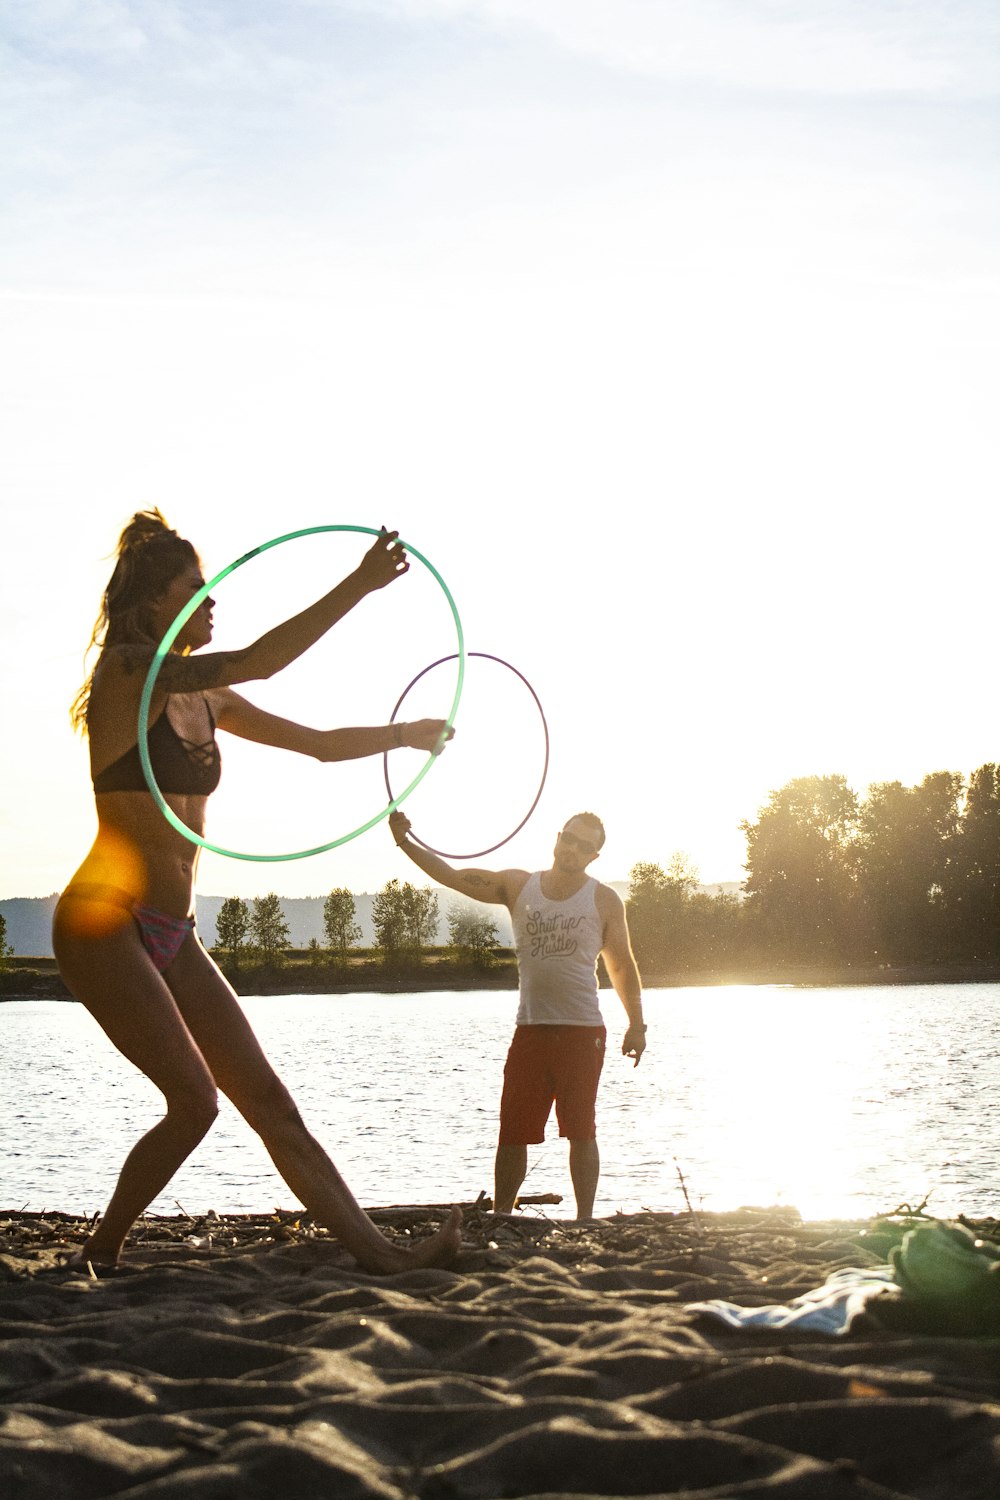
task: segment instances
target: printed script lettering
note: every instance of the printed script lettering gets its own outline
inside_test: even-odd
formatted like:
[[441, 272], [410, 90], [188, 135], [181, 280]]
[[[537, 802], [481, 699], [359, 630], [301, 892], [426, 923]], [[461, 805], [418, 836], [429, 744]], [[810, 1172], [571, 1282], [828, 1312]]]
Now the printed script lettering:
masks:
[[528, 909], [526, 913], [526, 932], [531, 942], [531, 958], [563, 957], [571, 955], [577, 951], [577, 940], [572, 934], [584, 919], [582, 915], [543, 917], [540, 911]]

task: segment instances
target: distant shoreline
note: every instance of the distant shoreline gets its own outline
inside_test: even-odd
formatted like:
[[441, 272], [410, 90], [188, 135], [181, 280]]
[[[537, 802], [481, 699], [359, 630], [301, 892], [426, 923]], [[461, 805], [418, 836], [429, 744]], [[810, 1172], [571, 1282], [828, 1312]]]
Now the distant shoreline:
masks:
[[[448, 991], [517, 991], [517, 974], [514, 959], [502, 959], [487, 971], [431, 959], [419, 968], [392, 973], [369, 961], [344, 974], [327, 972], [296, 959], [279, 969], [229, 972], [228, 976], [241, 996], [279, 996], [293, 994], [338, 995], [356, 993], [420, 993]], [[784, 986], [804, 988], [937, 984], [1000, 983], [1000, 964], [953, 963], [898, 966], [774, 965], [678, 972], [643, 976], [644, 989], [741, 986]], [[0, 977], [0, 1001], [74, 1000], [63, 984], [52, 958], [13, 958]]]

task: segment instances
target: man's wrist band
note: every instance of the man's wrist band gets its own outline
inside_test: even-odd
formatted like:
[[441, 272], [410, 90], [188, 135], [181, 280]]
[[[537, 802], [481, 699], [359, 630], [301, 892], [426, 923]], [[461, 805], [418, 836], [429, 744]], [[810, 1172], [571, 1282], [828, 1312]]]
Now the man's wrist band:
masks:
[[403, 724], [396, 722], [393, 726], [393, 747], [399, 747], [403, 744], [402, 733]]

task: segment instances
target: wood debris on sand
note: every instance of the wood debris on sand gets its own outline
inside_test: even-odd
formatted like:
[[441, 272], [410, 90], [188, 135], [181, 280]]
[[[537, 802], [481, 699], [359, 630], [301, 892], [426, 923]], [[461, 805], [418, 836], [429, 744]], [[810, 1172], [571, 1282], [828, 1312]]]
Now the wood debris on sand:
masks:
[[[882, 1264], [910, 1221], [901, 1215], [863, 1223], [803, 1223], [792, 1210], [743, 1210], [730, 1214], [636, 1214], [591, 1221], [555, 1219], [540, 1204], [512, 1216], [493, 1216], [481, 1200], [467, 1206], [464, 1248], [455, 1267], [376, 1277], [360, 1272], [347, 1254], [303, 1213], [146, 1217], [130, 1240], [127, 1273], [104, 1279], [59, 1270], [60, 1262], [86, 1239], [88, 1220], [61, 1213], [0, 1212], [0, 1375], [5, 1405], [0, 1435], [0, 1492], [9, 1500], [71, 1495], [77, 1500], [267, 1500], [324, 1495], [392, 1500], [623, 1495], [858, 1500], [904, 1496], [994, 1500], [1000, 1492], [1000, 1337], [958, 1337], [874, 1325], [843, 1339], [728, 1330], [689, 1313], [686, 1304], [714, 1297], [748, 1305], [789, 1301], [842, 1267]], [[435, 1231], [447, 1206], [415, 1205], [369, 1210], [384, 1233], [405, 1243]], [[994, 1220], [974, 1226], [985, 1238], [1000, 1239]]]

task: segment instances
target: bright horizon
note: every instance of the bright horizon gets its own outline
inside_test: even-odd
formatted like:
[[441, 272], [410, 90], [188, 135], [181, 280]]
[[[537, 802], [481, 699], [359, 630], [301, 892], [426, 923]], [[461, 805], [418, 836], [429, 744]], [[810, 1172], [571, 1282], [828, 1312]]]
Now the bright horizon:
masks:
[[[984, 2], [801, 6], [542, 0], [290, 0], [267, 12], [221, 4], [69, 8], [44, 0], [0, 18], [6, 91], [2, 177], [9, 221], [0, 248], [0, 376], [5, 414], [3, 624], [5, 733], [0, 744], [0, 898], [48, 895], [65, 884], [94, 834], [85, 747], [69, 733], [68, 714], [117, 535], [132, 511], [154, 503], [199, 548], [208, 576], [274, 535], [318, 524], [393, 525], [438, 568], [456, 598], [468, 649], [506, 658], [531, 681], [552, 737], [548, 783], [532, 820], [485, 865], [541, 866], [566, 816], [593, 807], [609, 830], [596, 875], [623, 881], [634, 863], [686, 851], [706, 885], [743, 879], [741, 823], [793, 776], [843, 773], [854, 788], [1000, 760], [991, 678], [997, 528], [997, 14]], [[412, 675], [454, 647], [454, 629], [438, 589], [416, 564], [407, 579], [369, 600], [283, 679], [247, 688], [248, 696], [315, 724], [383, 722]], [[483, 845], [527, 811], [541, 769], [537, 714], [527, 695], [473, 673], [454, 745], [405, 808], [424, 837]], [[312, 846], [368, 819], [385, 800], [380, 759], [354, 769], [293, 762], [224, 739], [224, 786], [210, 808], [209, 837], [250, 850]], [[227, 580], [217, 593], [217, 644], [241, 645], [349, 570], [363, 542], [279, 547]], [[341, 884], [361, 893], [416, 874], [381, 827], [314, 860], [258, 865], [205, 856], [197, 887], [206, 895], [319, 895]]]

